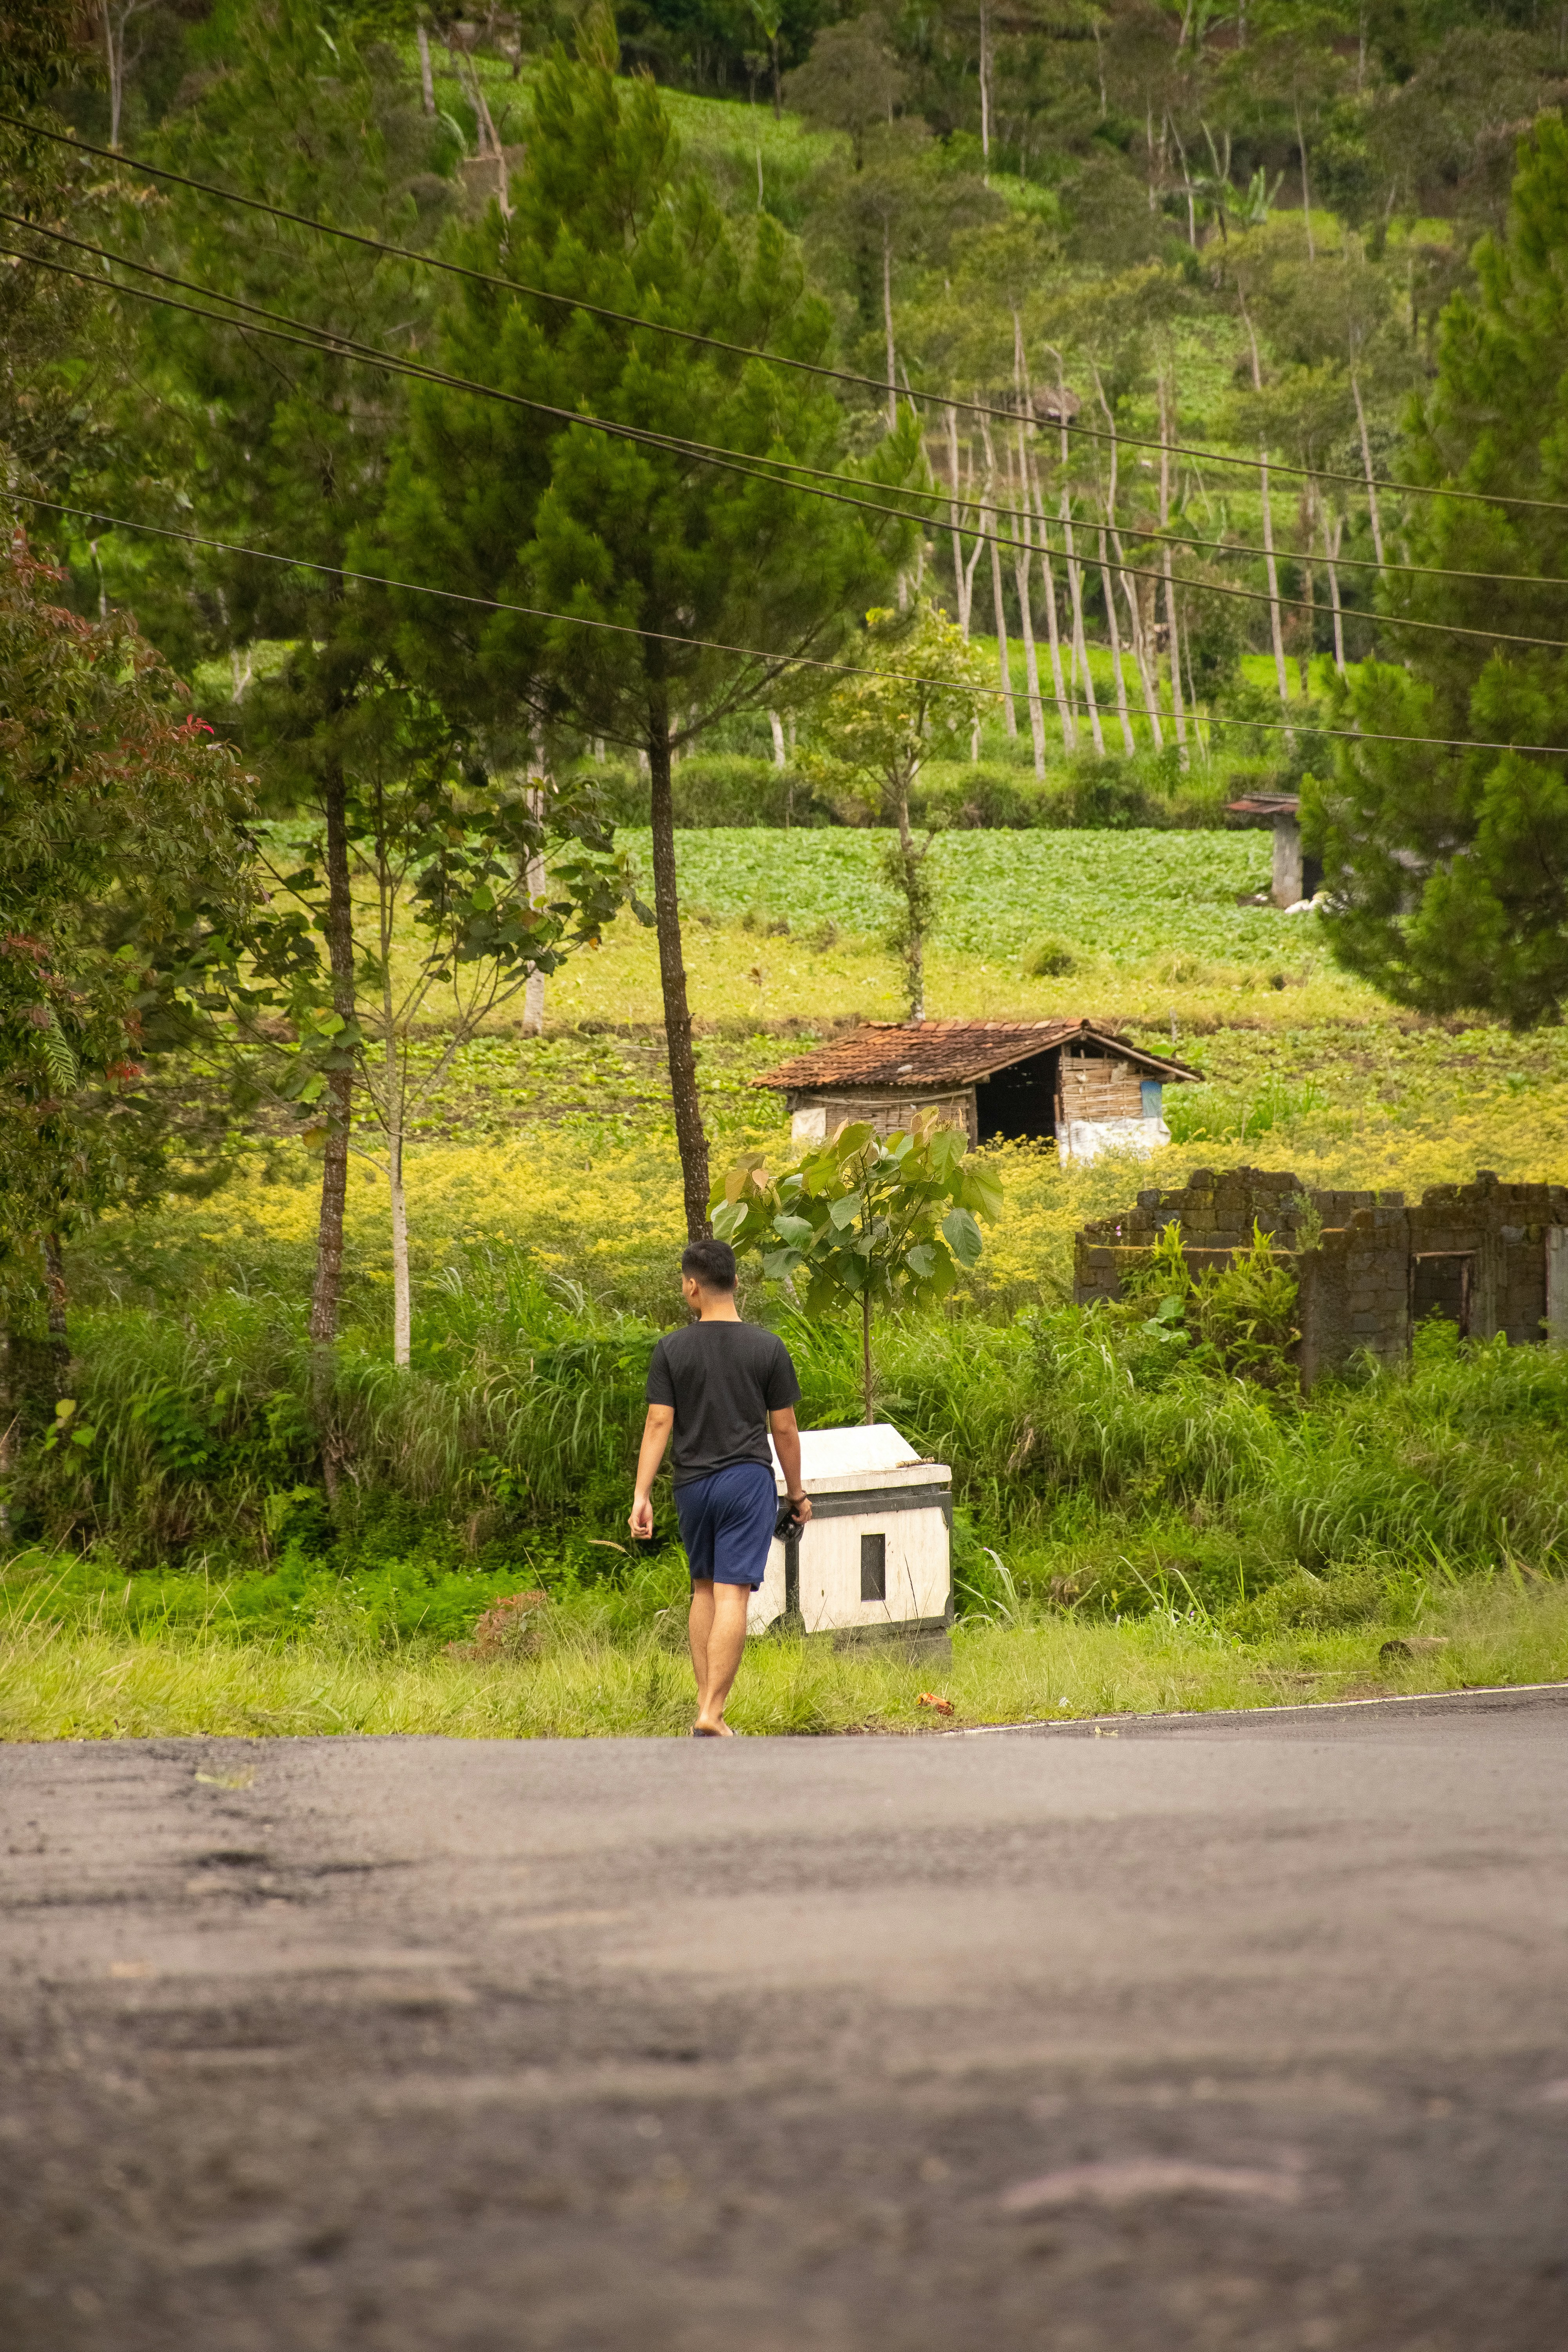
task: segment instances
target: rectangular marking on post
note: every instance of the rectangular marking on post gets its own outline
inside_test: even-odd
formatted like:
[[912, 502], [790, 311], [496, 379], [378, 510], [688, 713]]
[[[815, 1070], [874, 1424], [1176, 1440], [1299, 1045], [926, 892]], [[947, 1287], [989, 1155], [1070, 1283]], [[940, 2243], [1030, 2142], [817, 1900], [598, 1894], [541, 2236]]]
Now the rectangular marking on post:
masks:
[[860, 1599], [862, 1602], [886, 1601], [886, 1562], [887, 1538], [884, 1533], [862, 1534], [860, 1540]]

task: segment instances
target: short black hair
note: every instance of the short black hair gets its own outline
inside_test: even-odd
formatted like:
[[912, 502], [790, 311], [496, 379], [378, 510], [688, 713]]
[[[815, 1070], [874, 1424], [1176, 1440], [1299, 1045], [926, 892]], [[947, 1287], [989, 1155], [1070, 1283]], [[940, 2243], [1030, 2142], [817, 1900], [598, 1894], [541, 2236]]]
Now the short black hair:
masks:
[[732, 1293], [736, 1287], [737, 1273], [735, 1254], [730, 1244], [712, 1238], [705, 1238], [688, 1244], [682, 1255], [680, 1265], [682, 1276], [695, 1278], [706, 1290]]

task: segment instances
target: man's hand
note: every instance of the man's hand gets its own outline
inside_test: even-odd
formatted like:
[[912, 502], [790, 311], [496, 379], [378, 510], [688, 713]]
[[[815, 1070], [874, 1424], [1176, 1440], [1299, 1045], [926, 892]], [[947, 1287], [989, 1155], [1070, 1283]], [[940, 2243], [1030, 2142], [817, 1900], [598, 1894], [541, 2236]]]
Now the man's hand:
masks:
[[794, 1408], [786, 1407], [773, 1411], [768, 1417], [773, 1443], [792, 1513], [798, 1524], [804, 1526], [812, 1517], [812, 1507], [802, 1484], [800, 1439]]
[[654, 1525], [650, 1491], [660, 1466], [674, 1423], [674, 1408], [660, 1404], [649, 1404], [638, 1459], [634, 1503], [627, 1522], [634, 1538], [647, 1540], [653, 1536]]

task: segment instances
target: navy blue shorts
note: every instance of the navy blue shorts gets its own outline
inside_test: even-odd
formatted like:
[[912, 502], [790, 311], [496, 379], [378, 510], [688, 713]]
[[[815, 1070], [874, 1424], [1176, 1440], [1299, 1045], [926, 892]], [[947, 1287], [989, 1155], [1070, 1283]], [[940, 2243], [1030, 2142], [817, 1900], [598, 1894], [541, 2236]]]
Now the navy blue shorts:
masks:
[[754, 1462], [740, 1462], [678, 1487], [675, 1496], [681, 1538], [688, 1555], [691, 1578], [757, 1589], [763, 1581], [779, 1507], [772, 1467]]

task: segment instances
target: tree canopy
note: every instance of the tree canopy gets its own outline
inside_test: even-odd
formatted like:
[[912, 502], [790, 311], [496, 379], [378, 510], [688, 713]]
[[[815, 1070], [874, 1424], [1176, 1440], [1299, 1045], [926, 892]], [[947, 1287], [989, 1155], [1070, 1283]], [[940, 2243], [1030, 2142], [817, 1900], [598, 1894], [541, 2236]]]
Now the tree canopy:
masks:
[[[1405, 535], [1412, 562], [1443, 570], [1389, 575], [1387, 609], [1475, 630], [1475, 636], [1415, 639], [1404, 664], [1367, 662], [1344, 685], [1345, 719], [1384, 736], [1458, 738], [1458, 748], [1422, 740], [1349, 744], [1310, 800], [1311, 817], [1341, 907], [1331, 919], [1339, 955], [1397, 1000], [1432, 1012], [1484, 1006], [1521, 1028], [1560, 1017], [1568, 992], [1568, 653], [1487, 644], [1489, 630], [1556, 638], [1568, 630], [1568, 313], [1561, 261], [1568, 241], [1568, 131], [1558, 117], [1542, 117], [1524, 149], [1506, 236], [1486, 241], [1477, 255], [1478, 295], [1456, 297], [1443, 315], [1436, 384], [1412, 413], [1405, 450], [1417, 479], [1455, 495], [1412, 501]], [[1465, 574], [1517, 574], [1513, 586]]]

